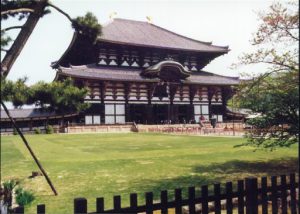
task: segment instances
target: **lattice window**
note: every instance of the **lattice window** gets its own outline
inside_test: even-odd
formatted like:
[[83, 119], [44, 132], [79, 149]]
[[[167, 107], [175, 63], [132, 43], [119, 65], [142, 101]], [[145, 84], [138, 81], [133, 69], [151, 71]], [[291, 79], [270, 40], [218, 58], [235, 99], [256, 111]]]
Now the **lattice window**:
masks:
[[125, 105], [123, 104], [105, 104], [105, 123], [107, 124], [124, 123], [125, 123]]
[[107, 51], [104, 49], [100, 49], [99, 57], [99, 61], [98, 64], [101, 65], [107, 65]]

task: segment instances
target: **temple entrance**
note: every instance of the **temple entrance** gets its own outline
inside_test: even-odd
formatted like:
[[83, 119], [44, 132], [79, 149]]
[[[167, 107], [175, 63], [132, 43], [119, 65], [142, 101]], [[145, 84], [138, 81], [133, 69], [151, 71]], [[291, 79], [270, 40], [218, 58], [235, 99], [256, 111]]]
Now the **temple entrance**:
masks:
[[140, 124], [146, 124], [147, 122], [147, 117], [145, 116], [146, 110], [146, 105], [140, 104], [130, 104], [130, 121]]
[[126, 121], [131, 122], [135, 122], [139, 124], [167, 124], [169, 123], [176, 124], [193, 123], [192, 118], [194, 118], [193, 108], [191, 113], [190, 105], [168, 104], [154, 104], [150, 105], [146, 104], [130, 104], [129, 107], [129, 114], [131, 115], [127, 115], [128, 120]]
[[168, 123], [169, 106], [166, 104], [162, 104], [160, 105], [153, 105], [153, 111], [154, 123], [157, 124], [163, 124]]
[[187, 120], [189, 120], [188, 111], [189, 110], [188, 105], [176, 105], [178, 113], [177, 115], [178, 123], [188, 123], [191, 122]]

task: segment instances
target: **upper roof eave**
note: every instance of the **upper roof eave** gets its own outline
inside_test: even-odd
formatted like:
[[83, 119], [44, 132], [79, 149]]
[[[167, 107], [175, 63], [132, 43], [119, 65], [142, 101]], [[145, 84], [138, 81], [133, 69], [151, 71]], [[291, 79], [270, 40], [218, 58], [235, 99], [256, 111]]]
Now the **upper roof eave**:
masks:
[[202, 53], [220, 53], [224, 54], [229, 52], [232, 49], [227, 48], [226, 50], [225, 48], [229, 46], [224, 47], [224, 49], [225, 50], [205, 50], [193, 49], [177, 48], [167, 47], [151, 45], [147, 45], [135, 43], [129, 43], [118, 41], [110, 40], [98, 37], [97, 40], [99, 42], [105, 42], [115, 44], [124, 45], [137, 46], [135, 47], [153, 48], [164, 49], [180, 51], [188, 51]]
[[73, 34], [73, 36], [71, 41], [69, 45], [65, 51], [59, 59], [53, 62], [52, 62], [50, 66], [53, 68], [57, 68], [59, 65], [59, 64], [68, 53], [70, 49], [71, 49], [75, 42], [78, 36], [78, 32], [76, 30]]
[[191, 38], [187, 37], [164, 28], [148, 22], [117, 18], [116, 18], [106, 24], [103, 28], [103, 34], [97, 38], [100, 41], [104, 41], [119, 44], [134, 45], [146, 47], [152, 47], [168, 49], [185, 50], [191, 51], [206, 52], [214, 52], [225, 53], [229, 51], [229, 46], [220, 46], [212, 45], [212, 42], [205, 42]]

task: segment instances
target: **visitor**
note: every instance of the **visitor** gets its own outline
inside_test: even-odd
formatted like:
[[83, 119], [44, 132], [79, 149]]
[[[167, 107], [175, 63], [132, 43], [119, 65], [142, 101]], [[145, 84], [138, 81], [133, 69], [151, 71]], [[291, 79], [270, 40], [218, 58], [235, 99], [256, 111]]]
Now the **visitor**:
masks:
[[212, 119], [210, 119], [212, 127], [215, 128], [216, 127], [217, 119], [213, 114], [211, 118]]
[[199, 118], [199, 124], [201, 128], [204, 127], [203, 121], [204, 123], [205, 118], [202, 114]]

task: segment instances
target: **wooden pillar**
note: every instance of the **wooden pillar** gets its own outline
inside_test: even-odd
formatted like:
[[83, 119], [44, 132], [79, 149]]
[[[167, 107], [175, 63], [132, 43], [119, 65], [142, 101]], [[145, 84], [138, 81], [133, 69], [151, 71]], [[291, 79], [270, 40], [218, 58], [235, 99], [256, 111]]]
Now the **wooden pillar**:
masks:
[[194, 119], [194, 105], [193, 104], [189, 104], [188, 106], [187, 119], [186, 121], [189, 122], [189, 121]]
[[106, 94], [107, 82], [102, 82], [100, 86], [101, 95], [100, 99], [101, 97], [101, 104], [100, 119], [102, 121], [99, 121], [103, 124], [105, 124], [105, 98]]
[[214, 90], [213, 87], [208, 87], [208, 100], [209, 114], [209, 118], [213, 117], [212, 116], [211, 105], [211, 101], [214, 94]]
[[152, 104], [148, 104], [147, 106], [146, 104], [146, 112], [147, 124], [152, 124], [154, 123], [153, 110], [153, 106]]
[[225, 93], [226, 93], [224, 87], [221, 87], [221, 94], [222, 98], [221, 96], [222, 102], [222, 110], [223, 120], [226, 119], [225, 116], [226, 108]]
[[131, 90], [131, 84], [129, 83], [124, 83], [124, 94], [125, 98], [124, 96], [125, 100], [125, 120], [126, 122], [130, 122], [132, 121], [130, 111], [129, 99], [129, 95]]
[[170, 101], [168, 107], [168, 121], [172, 120], [171, 121], [173, 124], [177, 118], [176, 117], [174, 110], [174, 103], [173, 105], [174, 98], [178, 88], [178, 85], [172, 84], [170, 84], [169, 87], [169, 97]]
[[173, 104], [172, 103], [168, 103], [168, 113], [167, 117], [168, 123], [173, 121], [169, 121], [173, 119], [171, 118], [172, 116]]
[[172, 115], [171, 119], [173, 123], [176, 123], [178, 120], [178, 105], [172, 104], [171, 115]]
[[193, 101], [195, 96], [197, 92], [197, 87], [195, 86], [190, 85], [189, 88], [189, 98], [190, 104], [193, 104]]
[[125, 106], [125, 121], [127, 122], [131, 122], [132, 121], [131, 118], [130, 110], [130, 106], [126, 101]]
[[228, 86], [229, 87], [222, 87], [222, 103], [224, 111], [223, 113], [224, 115], [224, 120], [228, 119], [226, 117], [226, 111], [227, 101], [234, 95], [234, 91], [232, 87]]
[[30, 131], [32, 131], [33, 124], [32, 119], [33, 118], [30, 118], [29, 127]]

